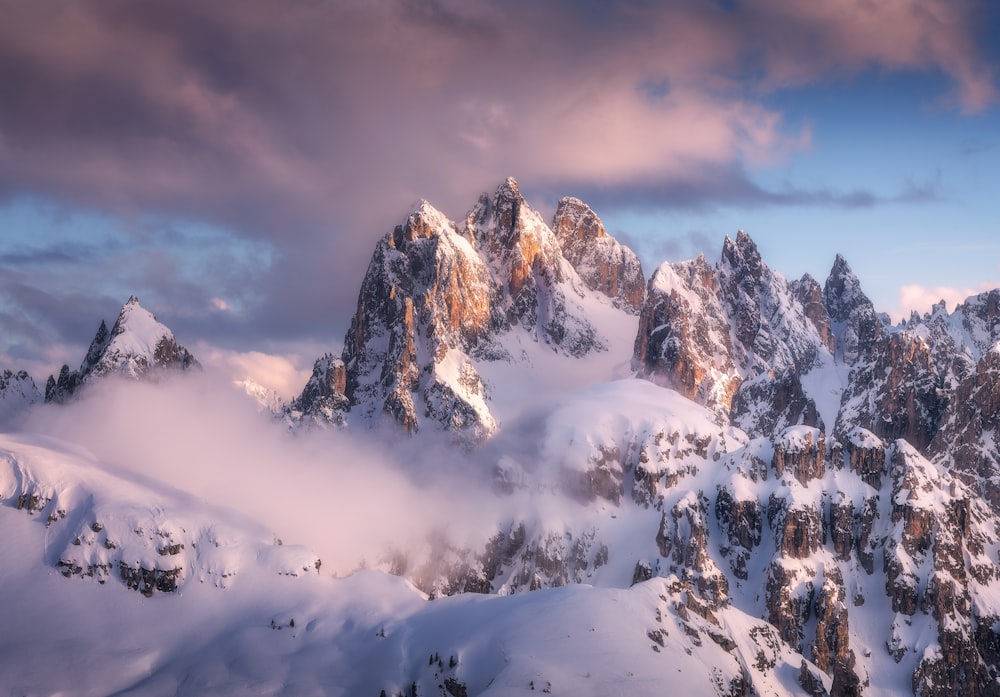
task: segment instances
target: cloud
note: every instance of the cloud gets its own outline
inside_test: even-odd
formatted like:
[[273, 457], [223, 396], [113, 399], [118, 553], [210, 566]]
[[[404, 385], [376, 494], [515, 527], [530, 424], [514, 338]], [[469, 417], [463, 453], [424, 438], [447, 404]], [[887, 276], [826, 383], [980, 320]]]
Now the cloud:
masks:
[[[63, 3], [57, 13], [16, 5], [1, 28], [0, 74], [5, 80], [5, 108], [0, 124], [11, 165], [0, 183], [9, 194], [23, 189], [121, 210], [150, 208], [217, 220], [273, 241], [311, 237], [319, 226], [380, 221], [358, 210], [390, 202], [395, 211], [420, 194], [467, 207], [477, 192], [508, 173], [545, 183], [612, 185], [656, 179], [727, 164], [768, 162], [800, 146], [808, 135], [742, 89], [748, 70], [762, 70], [758, 89], [814, 82], [834, 73], [857, 73], [875, 64], [891, 70], [940, 70], [953, 79], [965, 108], [989, 103], [991, 83], [970, 31], [969, 8], [959, 3], [867, 3], [848, 0], [820, 5], [767, 2], [728, 9], [679, 3], [607, 5], [455, 3], [291, 3], [276, 14], [268, 3]], [[387, 216], [378, 231], [396, 221]]]
[[1000, 280], [983, 282], [974, 288], [970, 287], [963, 288], [947, 286], [936, 286], [930, 287], [917, 284], [904, 285], [900, 287], [898, 307], [889, 312], [895, 321], [908, 318], [911, 312], [922, 314], [929, 312], [932, 306], [943, 301], [949, 311], [953, 311], [958, 304], [964, 303], [967, 298], [1000, 287]]
[[275, 392], [286, 401], [290, 400], [301, 392], [309, 378], [315, 356], [319, 355], [317, 347], [313, 346], [306, 347], [309, 352], [289, 352], [283, 355], [275, 355], [257, 351], [238, 351], [228, 350], [199, 342], [192, 350], [203, 365], [222, 375], [227, 375], [231, 381], [239, 381], [249, 379]]
[[106, 379], [90, 384], [72, 404], [37, 406], [23, 424], [29, 432], [53, 436], [87, 449], [111, 470], [161, 482], [220, 507], [234, 510], [259, 522], [288, 544], [303, 544], [320, 554], [324, 573], [347, 574], [363, 563], [376, 566], [397, 550], [416, 560], [429, 553], [426, 540], [437, 537], [463, 547], [481, 548], [502, 524], [533, 509], [559, 507], [550, 494], [498, 497], [491, 487], [490, 461], [439, 443], [431, 435], [400, 440], [334, 430], [289, 433], [284, 426], [257, 412], [253, 403], [234, 389], [225, 372], [208, 371], [177, 376], [155, 384]]
[[[593, 203], [669, 206], [766, 205], [872, 206], [886, 198], [866, 191], [765, 190], [753, 181], [754, 169], [783, 161], [812, 142], [809, 127], [789, 122], [766, 99], [776, 91], [876, 70], [933, 72], [948, 78], [956, 108], [973, 112], [995, 102], [994, 76], [974, 39], [975, 4], [963, 2], [842, 0], [831, 3], [576, 3], [420, 1], [285, 2], [279, 10], [267, 2], [89, 2], [69, 0], [53, 8], [31, 3], [6, 3], [0, 31], [0, 76], [4, 106], [0, 113], [0, 200], [34, 195], [123, 221], [117, 236], [141, 243], [133, 257], [100, 256], [87, 278], [116, 279], [112, 296], [126, 291], [163, 300], [174, 330], [227, 341], [301, 337], [319, 325], [342, 333], [375, 241], [403, 218], [410, 202], [425, 197], [456, 218], [506, 175], [518, 176], [524, 190], [595, 196]], [[194, 230], [172, 246], [151, 222], [206, 221], [217, 231]], [[223, 298], [233, 309], [222, 322], [210, 299]], [[33, 259], [12, 249], [6, 261], [27, 264]], [[201, 240], [212, 241], [210, 253], [194, 263]], [[62, 253], [84, 261], [83, 248]], [[80, 280], [79, 293], [94, 285]]]
[[887, 71], [938, 71], [952, 80], [953, 91], [947, 98], [964, 112], [979, 112], [997, 102], [996, 75], [975, 42], [977, 17], [985, 10], [973, 1], [932, 0], [928, 2], [868, 2], [864, 0], [839, 0], [821, 3], [797, 3], [780, 0], [764, 0], [741, 12], [744, 29], [769, 44], [760, 57], [764, 86], [769, 88], [810, 84], [823, 77], [852, 75], [875, 66]]

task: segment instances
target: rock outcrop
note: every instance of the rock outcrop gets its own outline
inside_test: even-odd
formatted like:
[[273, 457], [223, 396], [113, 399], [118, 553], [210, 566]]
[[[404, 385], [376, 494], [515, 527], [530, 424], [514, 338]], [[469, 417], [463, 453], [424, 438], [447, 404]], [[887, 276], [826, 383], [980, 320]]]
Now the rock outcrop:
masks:
[[849, 365], [870, 359], [872, 347], [884, 336], [884, 327], [870, 300], [861, 289], [860, 281], [851, 269], [844, 257], [837, 255], [829, 276], [824, 285], [824, 299], [838, 357]]

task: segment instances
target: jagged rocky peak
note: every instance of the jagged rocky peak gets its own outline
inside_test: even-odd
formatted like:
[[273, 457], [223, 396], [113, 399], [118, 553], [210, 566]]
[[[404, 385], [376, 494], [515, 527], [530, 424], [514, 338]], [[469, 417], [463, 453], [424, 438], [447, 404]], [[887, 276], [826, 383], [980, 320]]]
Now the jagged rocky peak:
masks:
[[640, 376], [676, 390], [687, 397], [713, 409], [728, 412], [734, 395], [742, 379], [734, 361], [729, 322], [720, 299], [716, 272], [702, 254], [692, 261], [662, 264], [651, 277], [641, 312], [633, 359], [633, 367]]
[[861, 361], [870, 359], [873, 347], [880, 339], [884, 333], [883, 323], [870, 300], [862, 291], [860, 281], [851, 269], [844, 257], [838, 254], [824, 286], [824, 299], [833, 330], [838, 356], [846, 363], [852, 365]]
[[789, 287], [797, 301], [801, 304], [806, 316], [812, 323], [816, 329], [824, 345], [832, 355], [836, 350], [836, 342], [829, 313], [826, 306], [823, 290], [818, 281], [806, 272], [800, 280], [789, 283]]
[[537, 211], [526, 203], [514, 178], [508, 178], [498, 186], [492, 197], [484, 193], [465, 219], [462, 235], [473, 242], [500, 287], [499, 309], [509, 326], [521, 326], [535, 338], [548, 344], [561, 353], [577, 356], [606, 349], [606, 343], [587, 316], [588, 312], [580, 300], [587, 296], [587, 287], [563, 254], [558, 240]]
[[141, 306], [137, 297], [133, 294], [122, 308], [115, 323], [109, 332], [103, 319], [79, 369], [73, 372], [64, 364], [58, 377], [50, 376], [45, 389], [45, 401], [64, 401], [90, 380], [108, 375], [115, 375], [132, 379], [141, 379], [162, 370], [186, 370], [199, 365], [194, 356], [177, 342], [171, 330], [157, 320], [153, 314]]
[[795, 424], [820, 425], [816, 406], [804, 392], [799, 378], [830, 352], [826, 341], [784, 278], [767, 267], [751, 237], [741, 230], [734, 239], [726, 237], [720, 262], [712, 267], [702, 255], [693, 261], [661, 264], [650, 280], [642, 310], [632, 365], [640, 376], [671, 387], [717, 411], [722, 419], [729, 419], [753, 435], [770, 435]]
[[727, 235], [723, 243], [721, 268], [733, 271], [731, 275], [727, 274], [733, 282], [744, 288], [750, 288], [762, 279], [766, 266], [763, 261], [756, 244], [744, 230], [738, 230], [735, 241]]
[[465, 233], [468, 238], [473, 239], [496, 275], [508, 300], [506, 314], [511, 323], [520, 323], [527, 328], [534, 329], [539, 317], [539, 291], [565, 280], [565, 265], [558, 242], [539, 214], [525, 202], [514, 179], [508, 177], [497, 189], [492, 197], [484, 193], [466, 218]]
[[634, 314], [639, 314], [645, 293], [645, 278], [639, 259], [632, 250], [608, 234], [601, 220], [588, 205], [573, 197], [564, 197], [558, 203], [552, 226], [561, 246], [563, 254], [588, 286], [610, 297], [617, 306]]
[[[468, 360], [470, 355], [486, 355], [499, 350], [492, 338], [507, 325], [500, 308], [501, 290], [486, 265], [469, 240], [456, 232], [455, 224], [424, 200], [390, 233], [377, 244], [359, 293], [357, 309], [346, 338], [342, 356], [344, 401], [327, 393], [315, 393], [328, 399], [317, 403], [310, 384], [296, 402], [307, 413], [340, 423], [349, 408], [368, 420], [388, 416], [409, 431], [418, 431], [422, 415], [437, 420], [427, 396], [432, 392], [455, 396], [460, 375], [469, 383], [467, 399], [456, 398], [466, 404], [467, 427], [481, 438], [489, 434], [495, 423], [482, 402], [481, 382]], [[445, 375], [434, 368], [453, 352], [461, 366], [455, 376]], [[327, 367], [321, 359], [316, 369]]]
[[343, 391], [319, 394], [325, 398], [317, 402], [310, 387], [291, 406], [291, 411], [340, 423], [348, 411], [358, 420], [376, 421], [386, 417], [413, 433], [425, 422], [460, 435], [460, 441], [483, 440], [497, 428], [488, 406], [486, 387], [475, 366], [475, 361], [513, 360], [502, 339], [513, 330], [526, 332], [526, 339], [545, 343], [563, 355], [575, 357], [606, 349], [606, 343], [588, 317], [588, 304], [599, 300], [565, 259], [555, 234], [521, 196], [516, 181], [510, 178], [501, 183], [492, 196], [484, 193], [459, 227], [426, 201], [419, 202], [398, 227], [378, 241], [360, 289], [357, 308], [343, 345]]

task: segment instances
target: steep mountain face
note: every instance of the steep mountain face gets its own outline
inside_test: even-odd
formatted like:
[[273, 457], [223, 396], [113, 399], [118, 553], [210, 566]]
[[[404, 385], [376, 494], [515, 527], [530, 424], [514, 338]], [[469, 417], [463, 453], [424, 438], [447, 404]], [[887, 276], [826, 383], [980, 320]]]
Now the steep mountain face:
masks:
[[558, 239], [543, 221], [539, 213], [525, 203], [514, 180], [510, 177], [498, 187], [493, 198], [483, 194], [464, 222], [464, 234], [475, 243], [501, 289], [500, 308], [512, 326], [518, 325], [540, 340], [571, 356], [578, 356], [605, 349], [605, 342], [591, 323], [581, 299], [588, 295], [585, 284], [563, 255]]
[[824, 286], [824, 298], [837, 349], [837, 356], [850, 366], [862, 361], [870, 359], [873, 348], [883, 337], [885, 333], [884, 328], [871, 302], [861, 289], [859, 280], [841, 255], [837, 255], [829, 276]]
[[587, 286], [612, 298], [616, 306], [635, 314], [639, 313], [644, 298], [646, 281], [639, 259], [629, 248], [622, 245], [607, 233], [601, 220], [584, 202], [572, 197], [564, 197], [558, 203], [552, 226], [566, 259], [571, 263]]
[[935, 361], [944, 407], [929, 451], [934, 461], [953, 471], [988, 501], [995, 511], [1000, 512], [1000, 448], [995, 438], [1000, 417], [1000, 290], [994, 290], [968, 299], [949, 316], [940, 307], [909, 330], [927, 336]]
[[143, 307], [135, 296], [131, 296], [121, 310], [115, 323], [109, 332], [103, 319], [79, 369], [72, 372], [66, 364], [61, 369], [58, 377], [50, 376], [46, 384], [45, 402], [62, 402], [68, 399], [82, 386], [88, 382], [110, 374], [133, 379], [152, 377], [160, 370], [185, 370], [198, 366], [198, 362], [190, 352], [178, 343], [170, 329], [156, 320], [155, 316]]
[[[340, 361], [326, 356], [317, 362], [312, 379], [289, 411], [293, 419], [343, 424], [348, 421], [375, 422], [386, 419], [413, 433], [426, 423], [465, 442], [480, 442], [496, 432], [497, 423], [489, 405], [489, 390], [476, 367], [483, 362], [519, 360], [506, 347], [506, 337], [515, 334], [546, 345], [570, 359], [606, 349], [606, 340], [588, 317], [587, 303], [621, 301], [633, 288], [635, 273], [642, 274], [632, 253], [601, 231], [591, 238], [607, 258], [604, 271], [616, 278], [607, 295], [590, 290], [564, 255], [559, 239], [522, 197], [513, 178], [505, 180], [492, 196], [484, 194], [458, 227], [427, 202], [421, 202], [402, 225], [378, 242], [364, 280]], [[571, 216], [566, 208], [561, 219], [580, 259], [586, 258], [588, 236], [570, 232]]]
[[661, 265], [650, 280], [641, 316], [632, 364], [638, 375], [672, 388], [716, 411], [723, 420], [730, 420], [752, 434], [771, 435], [786, 426], [800, 423], [819, 425], [816, 403], [804, 393], [800, 377], [830, 356], [830, 331], [823, 332], [823, 314], [807, 315], [805, 307], [783, 277], [767, 268], [751, 238], [741, 230], [734, 241], [726, 237], [720, 263], [712, 267], [702, 255], [693, 261]]
[[[490, 340], [507, 321], [499, 306], [500, 289], [467, 237], [459, 236], [453, 223], [424, 201], [404, 222], [378, 244], [360, 290], [358, 306], [343, 348], [344, 395], [353, 412], [371, 420], [384, 414], [409, 431], [416, 431], [425, 415], [459, 431], [470, 431], [475, 439], [488, 436], [496, 427], [484, 401], [483, 386], [468, 356], [496, 351]], [[438, 400], [453, 407], [432, 412]]]

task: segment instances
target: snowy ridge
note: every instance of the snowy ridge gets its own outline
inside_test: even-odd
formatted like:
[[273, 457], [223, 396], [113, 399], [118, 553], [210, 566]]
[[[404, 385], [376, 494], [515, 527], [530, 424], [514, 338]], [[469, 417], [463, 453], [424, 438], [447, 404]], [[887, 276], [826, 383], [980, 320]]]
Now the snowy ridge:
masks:
[[100, 463], [66, 445], [49, 441], [37, 442], [28, 437], [4, 436], [0, 439], [0, 499], [2, 506], [34, 517], [46, 530], [46, 561], [67, 577], [91, 578], [101, 584], [115, 580], [150, 597], [155, 592], [178, 592], [191, 582], [208, 583], [224, 589], [245, 568], [270, 569], [273, 573], [294, 576], [318, 572], [321, 561], [304, 547], [282, 546], [272, 536], [231, 514], [214, 510], [179, 492], [116, 476]]

